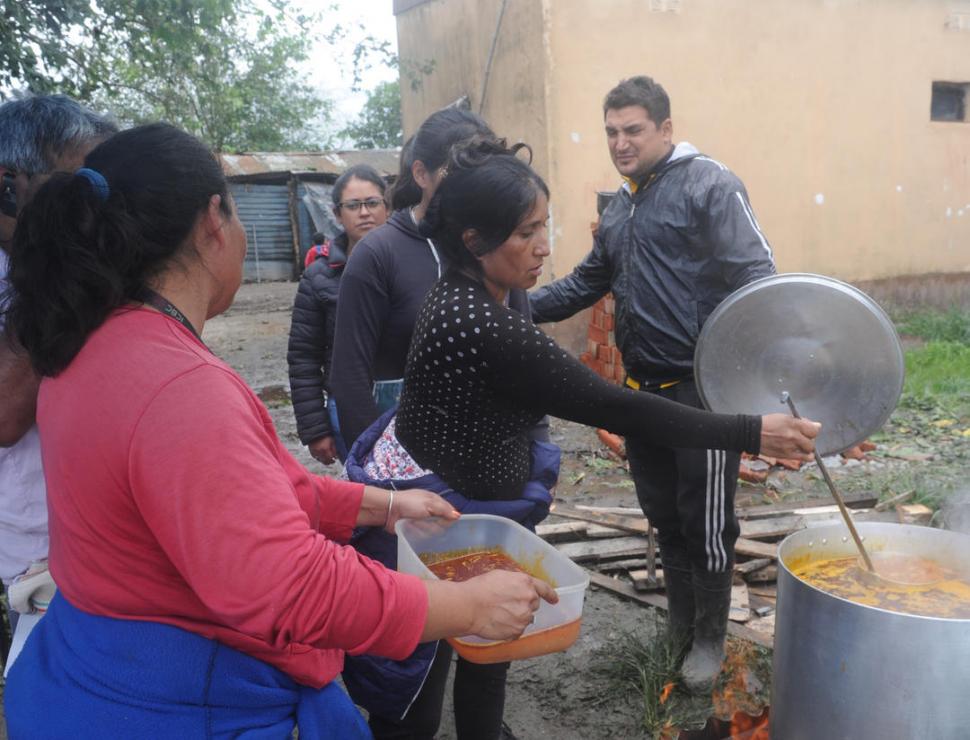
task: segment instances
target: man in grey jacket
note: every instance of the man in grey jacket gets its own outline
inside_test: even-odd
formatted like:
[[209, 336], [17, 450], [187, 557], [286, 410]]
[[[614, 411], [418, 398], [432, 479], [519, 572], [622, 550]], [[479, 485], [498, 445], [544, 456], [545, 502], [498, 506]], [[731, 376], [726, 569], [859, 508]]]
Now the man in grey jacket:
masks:
[[[693, 406], [701, 406], [692, 375], [695, 344], [704, 321], [725, 297], [746, 283], [775, 273], [771, 250], [756, 221], [743, 184], [730, 170], [685, 142], [673, 145], [669, 98], [663, 88], [647, 76], [627, 78], [607, 94], [604, 103], [605, 128], [611, 157], [624, 182], [602, 215], [592, 250], [571, 274], [534, 292], [530, 298], [535, 322], [560, 321], [589, 306], [611, 290], [615, 299], [615, 337], [623, 358], [629, 387]], [[681, 668], [686, 687], [694, 691], [710, 691], [723, 659], [738, 525], [733, 504], [740, 459], [737, 454], [723, 451], [658, 448], [629, 437], [625, 443], [640, 506], [657, 528], [668, 598], [670, 636], [689, 650]]]

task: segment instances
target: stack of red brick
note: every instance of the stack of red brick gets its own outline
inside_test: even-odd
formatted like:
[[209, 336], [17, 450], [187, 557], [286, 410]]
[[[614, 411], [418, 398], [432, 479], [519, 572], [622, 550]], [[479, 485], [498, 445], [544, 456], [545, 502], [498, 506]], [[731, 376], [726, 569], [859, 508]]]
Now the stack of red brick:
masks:
[[600, 376], [614, 383], [621, 384], [626, 380], [621, 355], [615, 344], [614, 331], [614, 310], [615, 304], [612, 294], [608, 294], [593, 305], [587, 336], [587, 350], [580, 355], [580, 360]]
[[[626, 379], [621, 355], [615, 344], [614, 329], [615, 322], [614, 315], [615, 301], [609, 292], [593, 306], [587, 333], [587, 350], [580, 355], [580, 361], [600, 376], [612, 383], [623, 384]], [[623, 438], [599, 428], [596, 432], [602, 443], [621, 459], [626, 458]]]

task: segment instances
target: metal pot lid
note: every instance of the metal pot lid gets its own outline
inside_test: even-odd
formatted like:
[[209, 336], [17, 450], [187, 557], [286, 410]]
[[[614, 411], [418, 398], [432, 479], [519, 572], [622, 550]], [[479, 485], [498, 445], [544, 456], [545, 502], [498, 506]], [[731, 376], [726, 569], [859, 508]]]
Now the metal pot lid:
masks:
[[783, 390], [789, 392], [802, 416], [823, 423], [815, 445], [822, 456], [842, 451], [859, 443], [883, 426], [898, 403], [904, 380], [904, 361], [899, 339], [891, 320], [871, 298], [852, 286], [829, 277], [799, 272], [758, 279], [731, 294], [711, 314], [700, 333], [693, 362], [699, 395], [707, 408], [720, 413], [768, 414], [788, 411], [779, 399]]

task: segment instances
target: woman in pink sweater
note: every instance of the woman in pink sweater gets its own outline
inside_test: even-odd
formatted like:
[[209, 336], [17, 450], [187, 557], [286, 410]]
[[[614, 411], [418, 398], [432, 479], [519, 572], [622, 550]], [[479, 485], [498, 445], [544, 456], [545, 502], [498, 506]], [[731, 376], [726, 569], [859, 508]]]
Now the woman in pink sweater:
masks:
[[[311, 737], [367, 737], [367, 727], [341, 690], [331, 683], [342, 667], [344, 652], [406, 657], [418, 642], [471, 633], [499, 640], [516, 636], [527, 626], [541, 598], [556, 599], [550, 587], [523, 574], [491, 573], [464, 583], [430, 582], [388, 570], [343, 545], [356, 524], [392, 527], [396, 519], [458, 515], [442, 498], [422, 490], [390, 492], [309, 474], [284, 448], [263, 405], [237, 374], [209, 351], [200, 338], [205, 321], [228, 308], [241, 281], [246, 239], [217, 162], [198, 140], [168, 125], [156, 124], [123, 131], [91, 152], [76, 175], [54, 176], [23, 214], [12, 253], [10, 278], [15, 296], [7, 318], [43, 379], [37, 405], [49, 498], [52, 572], [60, 591], [11, 672], [5, 698], [11, 738], [67, 735], [217, 737], [261, 728], [259, 737], [288, 737], [298, 714], [301, 733]], [[38, 727], [42, 707], [58, 707]]]

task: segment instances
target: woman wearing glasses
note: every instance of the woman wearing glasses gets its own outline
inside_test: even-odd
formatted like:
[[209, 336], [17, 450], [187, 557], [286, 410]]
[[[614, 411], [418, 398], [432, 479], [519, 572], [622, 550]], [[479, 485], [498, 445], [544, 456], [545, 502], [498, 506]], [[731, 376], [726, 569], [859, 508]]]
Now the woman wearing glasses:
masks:
[[380, 414], [395, 403], [399, 397], [406, 357], [417, 313], [425, 296], [446, 268], [432, 240], [420, 236], [417, 227], [440, 180], [442, 168], [452, 145], [474, 135], [493, 135], [485, 121], [471, 112], [447, 107], [428, 116], [402, 151], [400, 173], [389, 197], [394, 212], [385, 225], [368, 233], [349, 260], [341, 282], [329, 385], [338, 410], [340, 428], [348, 447]]
[[346, 458], [347, 449], [340, 431], [334, 402], [330, 397], [328, 379], [336, 319], [338, 290], [347, 260], [357, 243], [371, 230], [387, 221], [386, 183], [375, 169], [367, 165], [357, 165], [348, 169], [337, 179], [332, 190], [333, 212], [344, 231], [323, 247], [320, 256], [307, 267], [300, 281], [294, 304], [287, 356], [291, 392], [299, 437], [314, 458], [326, 465]]

